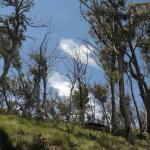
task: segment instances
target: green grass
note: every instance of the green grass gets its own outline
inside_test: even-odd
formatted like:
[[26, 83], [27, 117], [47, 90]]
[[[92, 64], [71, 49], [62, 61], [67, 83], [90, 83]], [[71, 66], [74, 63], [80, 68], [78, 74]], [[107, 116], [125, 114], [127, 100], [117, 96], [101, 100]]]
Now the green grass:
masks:
[[[29, 149], [34, 150], [42, 149], [40, 150], [48, 149], [53, 150], [54, 148], [60, 150], [146, 150], [150, 149], [150, 141], [148, 140], [137, 140], [134, 145], [134, 146], [129, 144], [124, 138], [120, 137], [112, 136], [111, 134], [105, 133], [98, 131], [94, 131], [87, 129], [83, 129], [77, 126], [74, 126], [73, 129], [72, 133], [67, 133], [67, 129], [65, 124], [52, 121], [46, 121], [30, 119], [26, 119], [19, 117], [11, 115], [0, 115], [0, 128], [4, 130], [8, 135], [14, 147], [16, 147], [20, 150], [27, 150]], [[41, 147], [40, 139], [43, 139], [45, 146]]]

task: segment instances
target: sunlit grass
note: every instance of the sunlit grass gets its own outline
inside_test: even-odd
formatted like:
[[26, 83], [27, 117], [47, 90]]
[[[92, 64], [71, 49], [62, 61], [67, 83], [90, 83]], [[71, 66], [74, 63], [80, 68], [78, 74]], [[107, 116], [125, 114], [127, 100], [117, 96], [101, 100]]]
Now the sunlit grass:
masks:
[[0, 128], [2, 128], [8, 135], [14, 146], [19, 145], [17, 144], [23, 145], [24, 149], [28, 149], [25, 147], [28, 147], [34, 143], [35, 139], [39, 137], [39, 135], [43, 137], [48, 144], [49, 147], [54, 147], [58, 149], [71, 150], [106, 150], [104, 149], [109, 150], [109, 149], [114, 150], [118, 149], [119, 150], [147, 150], [150, 146], [150, 144], [148, 147], [148, 145], [150, 141], [138, 140], [135, 143], [135, 145], [130, 145], [124, 138], [120, 137], [113, 136], [110, 134], [97, 131], [93, 131], [88, 129], [84, 129], [78, 126], [75, 126], [70, 134], [67, 131], [65, 124], [61, 123], [57, 123], [55, 124], [52, 120], [48, 121], [39, 120], [31, 119], [26, 119], [19, 117], [11, 115], [0, 115]]

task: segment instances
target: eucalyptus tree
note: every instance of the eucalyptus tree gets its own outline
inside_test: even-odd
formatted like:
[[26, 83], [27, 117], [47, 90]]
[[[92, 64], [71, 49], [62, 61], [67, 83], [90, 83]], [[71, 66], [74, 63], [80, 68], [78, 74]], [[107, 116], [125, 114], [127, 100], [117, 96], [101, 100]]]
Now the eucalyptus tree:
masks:
[[86, 85], [82, 83], [82, 85], [80, 85], [79, 89], [74, 91], [73, 95], [72, 96], [73, 104], [74, 104], [76, 109], [78, 110], [79, 114], [79, 121], [82, 125], [84, 123], [85, 119], [86, 106], [89, 101], [89, 96], [88, 98], [89, 94], [89, 91], [87, 85]]
[[[41, 113], [42, 109], [44, 114], [47, 118], [48, 113], [47, 110], [47, 90], [48, 76], [53, 69], [55, 64], [58, 57], [58, 54], [56, 57], [56, 49], [50, 51], [48, 48], [48, 43], [52, 32], [51, 30], [47, 32], [44, 37], [39, 48], [35, 51], [29, 54], [30, 57], [29, 70], [31, 74], [32, 76], [33, 74], [33, 80], [34, 84], [32, 92], [34, 96], [34, 98], [36, 102], [36, 113], [39, 118], [42, 114]], [[41, 89], [41, 81], [43, 85]], [[41, 92], [43, 89], [43, 94], [41, 97], [42, 92]], [[42, 97], [42, 102], [41, 100]]]
[[11, 92], [11, 86], [10, 79], [9, 78], [5, 78], [5, 81], [4, 79], [3, 83], [1, 87], [0, 86], [1, 98], [3, 105], [7, 107], [6, 110], [7, 108], [7, 112], [11, 112], [12, 108], [12, 107], [11, 103], [9, 99], [9, 95]]
[[[149, 76], [145, 76], [145, 70], [143, 65], [141, 68], [141, 62], [144, 62], [147, 68], [147, 72], [149, 69], [148, 70], [149, 62], [149, 51], [150, 45], [147, 43], [149, 43], [150, 33], [149, 27], [150, 25], [150, 16], [149, 12], [150, 8], [150, 3], [138, 3], [140, 4], [135, 4], [129, 5], [128, 11], [127, 14], [127, 24], [123, 29], [123, 24], [119, 24], [120, 26], [120, 28], [124, 36], [124, 40], [125, 38], [126, 42], [127, 40], [129, 52], [125, 54], [127, 55], [129, 59], [128, 64], [129, 71], [132, 76], [137, 82], [137, 84], [139, 88], [140, 94], [146, 109], [147, 113], [147, 130], [149, 134], [150, 132], [150, 82], [149, 84], [150, 79]], [[140, 59], [140, 55], [144, 57]], [[130, 34], [130, 39], [129, 37]]]
[[90, 28], [90, 33], [95, 40], [101, 47], [106, 48], [112, 47], [113, 51], [115, 52], [118, 66], [119, 80], [119, 88], [120, 106], [120, 110], [123, 117], [125, 121], [125, 125], [126, 137], [129, 138], [131, 130], [131, 124], [130, 117], [127, 111], [126, 107], [127, 107], [125, 99], [124, 75], [124, 59], [125, 55], [124, 53], [126, 50], [126, 41], [124, 41], [121, 30], [118, 23], [124, 21], [124, 14], [123, 16], [125, 5], [123, 0], [115, 1], [106, 0], [98, 1], [96, 0], [88, 1], [81, 0], [81, 11], [82, 15], [85, 19], [85, 20], [89, 22], [91, 29]]
[[115, 134], [117, 133], [117, 115], [116, 110], [117, 112], [116, 108], [115, 91], [115, 86], [118, 81], [119, 77], [117, 66], [117, 62], [116, 53], [112, 47], [108, 47], [110, 48], [105, 48], [101, 49], [99, 58], [100, 56], [99, 60], [104, 71], [106, 76], [106, 78], [110, 86], [111, 95], [112, 107], [112, 118], [111, 116], [112, 123], [111, 121], [112, 125], [112, 133]]
[[27, 13], [29, 12], [33, 5], [33, 0], [3, 0], [0, 5], [5, 8], [11, 8], [10, 13], [9, 15], [0, 15], [0, 55], [2, 60], [3, 58], [3, 68], [2, 72], [0, 76], [0, 83], [1, 85], [7, 75], [10, 67], [12, 65], [15, 63], [15, 65], [17, 60], [18, 62], [20, 58], [19, 55], [19, 51], [25, 38], [25, 34], [24, 34], [27, 29], [27, 27], [30, 22], [30, 18], [27, 17]]
[[89, 56], [88, 55], [88, 49], [85, 47], [86, 48], [82, 51], [79, 50], [81, 49], [73, 49], [71, 53], [71, 55], [65, 54], [64, 64], [66, 69], [65, 74], [70, 84], [69, 86], [70, 88], [70, 98], [69, 96], [70, 104], [69, 108], [70, 110], [70, 115], [72, 114], [73, 110], [73, 108], [74, 104], [75, 104], [78, 111], [79, 121], [82, 125], [83, 124], [85, 119], [85, 107], [88, 100], [88, 90], [87, 86], [89, 79], [87, 76], [87, 68]]
[[105, 103], [107, 102], [108, 98], [108, 87], [107, 86], [103, 86], [96, 84], [95, 84], [92, 89], [91, 91], [96, 99], [97, 99], [100, 104], [101, 104], [102, 108], [103, 115], [106, 120], [108, 126], [110, 127], [110, 123], [106, 108], [105, 107]]
[[[150, 101], [149, 99], [150, 95], [149, 77], [145, 77], [145, 72], [143, 68], [140, 64], [144, 60], [139, 57], [144, 55], [146, 59], [146, 65], [148, 65], [149, 59], [149, 35], [150, 29], [149, 31], [150, 19], [149, 15], [150, 3], [127, 3], [123, 0], [104, 0], [100, 1], [94, 0], [90, 1], [86, 0], [81, 0], [81, 6], [86, 6], [86, 13], [83, 13], [84, 18], [90, 23], [91, 27], [91, 34], [95, 37], [97, 42], [101, 42], [106, 46], [113, 45], [115, 50], [118, 54], [118, 62], [120, 73], [120, 95], [121, 107], [125, 107], [124, 93], [124, 84], [123, 69], [125, 69], [124, 65], [125, 60], [127, 65], [128, 70], [132, 76], [137, 82], [141, 97], [147, 111], [148, 132], [150, 132]], [[127, 132], [131, 126], [126, 122], [130, 122], [128, 118], [129, 118], [127, 113], [125, 113], [125, 108], [122, 112], [123, 116], [128, 120], [124, 121], [129, 125], [126, 125]]]
[[136, 110], [136, 113], [139, 125], [140, 131], [142, 134], [143, 132], [143, 127], [140, 116], [140, 111], [138, 106], [137, 103], [134, 92], [133, 84], [132, 81], [131, 76], [129, 76], [128, 72], [126, 72], [129, 80], [130, 86], [131, 95], [133, 100], [134, 105]]

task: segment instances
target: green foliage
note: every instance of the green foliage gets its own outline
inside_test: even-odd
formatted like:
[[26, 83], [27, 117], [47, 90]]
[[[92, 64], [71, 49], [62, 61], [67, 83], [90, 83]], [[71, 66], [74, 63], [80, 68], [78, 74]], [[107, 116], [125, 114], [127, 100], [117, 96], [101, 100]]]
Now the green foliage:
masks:
[[80, 103], [81, 99], [82, 101], [85, 106], [88, 102], [89, 101], [88, 94], [89, 93], [88, 88], [86, 85], [83, 85], [82, 88], [82, 96], [79, 90], [75, 90], [72, 96], [72, 98], [73, 102], [77, 109], [81, 108], [80, 107]]
[[5, 80], [4, 79], [8, 73], [9, 69], [11, 66], [11, 65], [16, 68], [21, 68], [22, 66], [20, 56], [20, 49], [22, 46], [25, 39], [25, 35], [23, 34], [27, 31], [27, 27], [30, 23], [30, 18], [28, 18], [26, 13], [29, 12], [33, 5], [33, 0], [14, 0], [16, 1], [8, 0], [3, 0], [0, 4], [1, 9], [2, 7], [10, 9], [9, 14], [0, 14], [0, 58], [3, 59], [3, 72], [1, 76], [1, 80]]
[[100, 51], [99, 59], [100, 63], [101, 63], [106, 75], [109, 79], [111, 82], [115, 84], [118, 80], [119, 78], [119, 74], [118, 69], [116, 65], [117, 59], [117, 55], [114, 49], [115, 48], [109, 47], [104, 47], [106, 48], [102, 48]]
[[103, 86], [96, 84], [95, 84], [92, 90], [93, 95], [94, 93], [95, 98], [102, 102], [106, 102], [107, 98], [108, 90], [107, 86]]
[[31, 62], [32, 60], [32, 65], [30, 65], [30, 73], [36, 77], [36, 76], [43, 77], [47, 76], [47, 72], [48, 66], [47, 61], [47, 57], [43, 55], [45, 54], [41, 53], [41, 51], [37, 52], [39, 51], [35, 52], [34, 52], [29, 55]]

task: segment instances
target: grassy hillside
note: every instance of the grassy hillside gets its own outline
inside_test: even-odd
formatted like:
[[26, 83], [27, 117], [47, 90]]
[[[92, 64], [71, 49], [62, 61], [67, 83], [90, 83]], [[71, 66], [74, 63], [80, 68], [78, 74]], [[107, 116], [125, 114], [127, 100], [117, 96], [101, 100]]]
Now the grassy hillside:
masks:
[[[74, 127], [73, 132], [70, 134], [67, 133], [67, 129], [65, 124], [59, 123], [53, 121], [49, 121], [35, 120], [31, 119], [29, 120], [10, 115], [0, 115], [0, 129], [4, 131], [5, 133], [0, 133], [0, 143], [3, 143], [4, 141], [7, 142], [7, 149], [13, 149], [13, 147], [18, 150], [30, 150], [28, 149], [35, 150], [49, 150], [47, 149], [54, 150], [108, 150], [146, 150], [150, 149], [150, 141], [141, 141], [137, 140], [135, 145], [133, 146], [127, 143], [126, 140], [120, 137], [116, 137], [109, 135], [111, 134], [103, 133], [98, 131], [94, 131], [86, 129], [83, 129], [79, 127]], [[4, 140], [2, 135], [6, 133]], [[12, 142], [12, 148], [10, 148], [11, 144]]]

